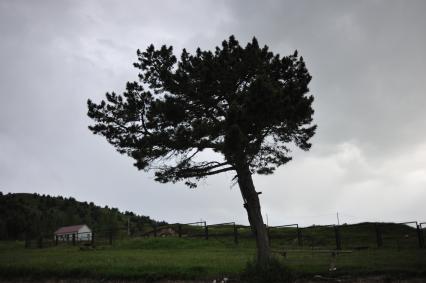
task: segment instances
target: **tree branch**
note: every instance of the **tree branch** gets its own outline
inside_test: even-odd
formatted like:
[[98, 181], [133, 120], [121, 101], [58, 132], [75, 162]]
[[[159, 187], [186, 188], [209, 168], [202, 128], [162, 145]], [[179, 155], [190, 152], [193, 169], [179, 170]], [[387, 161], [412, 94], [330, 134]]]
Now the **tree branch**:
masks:
[[185, 178], [200, 177], [213, 175], [228, 171], [235, 170], [235, 168], [231, 166], [232, 167], [228, 167], [212, 171], [206, 172], [178, 172], [176, 173], [176, 177], [181, 178]]

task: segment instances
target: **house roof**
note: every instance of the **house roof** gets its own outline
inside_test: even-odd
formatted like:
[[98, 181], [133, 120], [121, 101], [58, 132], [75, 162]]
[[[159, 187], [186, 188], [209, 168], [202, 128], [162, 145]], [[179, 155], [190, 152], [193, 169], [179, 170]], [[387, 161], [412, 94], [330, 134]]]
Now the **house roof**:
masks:
[[55, 234], [64, 234], [78, 232], [83, 226], [87, 226], [83, 224], [82, 225], [78, 225], [68, 226], [62, 227], [55, 231]]

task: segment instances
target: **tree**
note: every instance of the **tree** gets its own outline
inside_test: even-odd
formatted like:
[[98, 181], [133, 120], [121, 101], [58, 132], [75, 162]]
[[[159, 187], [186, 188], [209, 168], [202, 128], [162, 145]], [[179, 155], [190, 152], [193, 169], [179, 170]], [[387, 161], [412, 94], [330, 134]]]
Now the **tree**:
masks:
[[[313, 97], [309, 94], [308, 84], [311, 79], [303, 60], [295, 51], [293, 55], [282, 57], [269, 51], [267, 46], [260, 48], [255, 38], [244, 47], [232, 36], [213, 52], [197, 49], [193, 56], [183, 48], [179, 61], [173, 53], [173, 47], [164, 46], [157, 50], [152, 44], [143, 52], [137, 50], [138, 62], [133, 65], [140, 70], [138, 82], [128, 82], [124, 94], [106, 93], [106, 99], [97, 104], [88, 99], [88, 116], [96, 122], [88, 128], [94, 133], [103, 136], [120, 152], [133, 158], [138, 169], [155, 171], [155, 180], [164, 183], [184, 180], [190, 188], [196, 187], [196, 180], [227, 171], [234, 171], [244, 202], [251, 228], [256, 237], [258, 261], [263, 264], [268, 262], [270, 254], [267, 232], [262, 217], [258, 194], [252, 180], [252, 174], [272, 174], [276, 168], [291, 160], [289, 145], [293, 143], [304, 151], [312, 147], [308, 141], [315, 134], [316, 125], [311, 125], [313, 112], [312, 105]], [[205, 151], [212, 152], [219, 158], [203, 160], [199, 154]]]

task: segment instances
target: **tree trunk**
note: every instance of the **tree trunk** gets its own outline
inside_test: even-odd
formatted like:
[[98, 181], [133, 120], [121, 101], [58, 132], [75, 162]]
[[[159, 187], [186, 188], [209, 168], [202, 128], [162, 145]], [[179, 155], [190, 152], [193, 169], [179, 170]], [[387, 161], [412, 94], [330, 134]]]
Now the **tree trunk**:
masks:
[[248, 215], [248, 219], [250, 223], [251, 227], [256, 239], [257, 251], [257, 258], [258, 262], [262, 265], [267, 265], [270, 257], [270, 253], [269, 240], [267, 232], [266, 227], [263, 221], [259, 199], [258, 194], [255, 189], [252, 178], [251, 173], [247, 164], [239, 166], [237, 169], [238, 182], [240, 189], [244, 202], [244, 207], [246, 208]]

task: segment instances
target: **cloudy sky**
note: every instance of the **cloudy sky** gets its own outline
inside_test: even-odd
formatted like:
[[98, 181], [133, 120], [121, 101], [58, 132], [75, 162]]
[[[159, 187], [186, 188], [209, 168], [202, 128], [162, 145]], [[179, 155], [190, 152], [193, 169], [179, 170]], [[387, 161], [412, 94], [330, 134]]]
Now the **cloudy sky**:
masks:
[[262, 210], [270, 225], [297, 223], [304, 224], [335, 224], [338, 210], [341, 222], [380, 221], [426, 221], [425, 201], [426, 197], [426, 20], [426, 1], [152, 1], [29, 1], [0, 0], [0, 192], [31, 192], [65, 196], [131, 211], [171, 222], [190, 222], [202, 219], [212, 223], [233, 221], [247, 223], [238, 186], [231, 186], [232, 174], [217, 175], [206, 180], [194, 191], [181, 184], [157, 184], [151, 174], [137, 171], [131, 159], [118, 153], [102, 137], [94, 135], [86, 128], [91, 122], [87, 115], [86, 99], [100, 101], [107, 91], [123, 92], [126, 81], [137, 80], [137, 70], [131, 66], [136, 60], [136, 49], [143, 49], [152, 43], [173, 45], [177, 52], [185, 47], [192, 52], [199, 46], [203, 49], [212, 49], [233, 33], [243, 46], [254, 36], [274, 52], [287, 56], [297, 49], [304, 58], [313, 77], [310, 88], [314, 96], [315, 122], [319, 127], [310, 152], [293, 151], [294, 160], [282, 167], [272, 176], [254, 176], [254, 182], [261, 195]]

